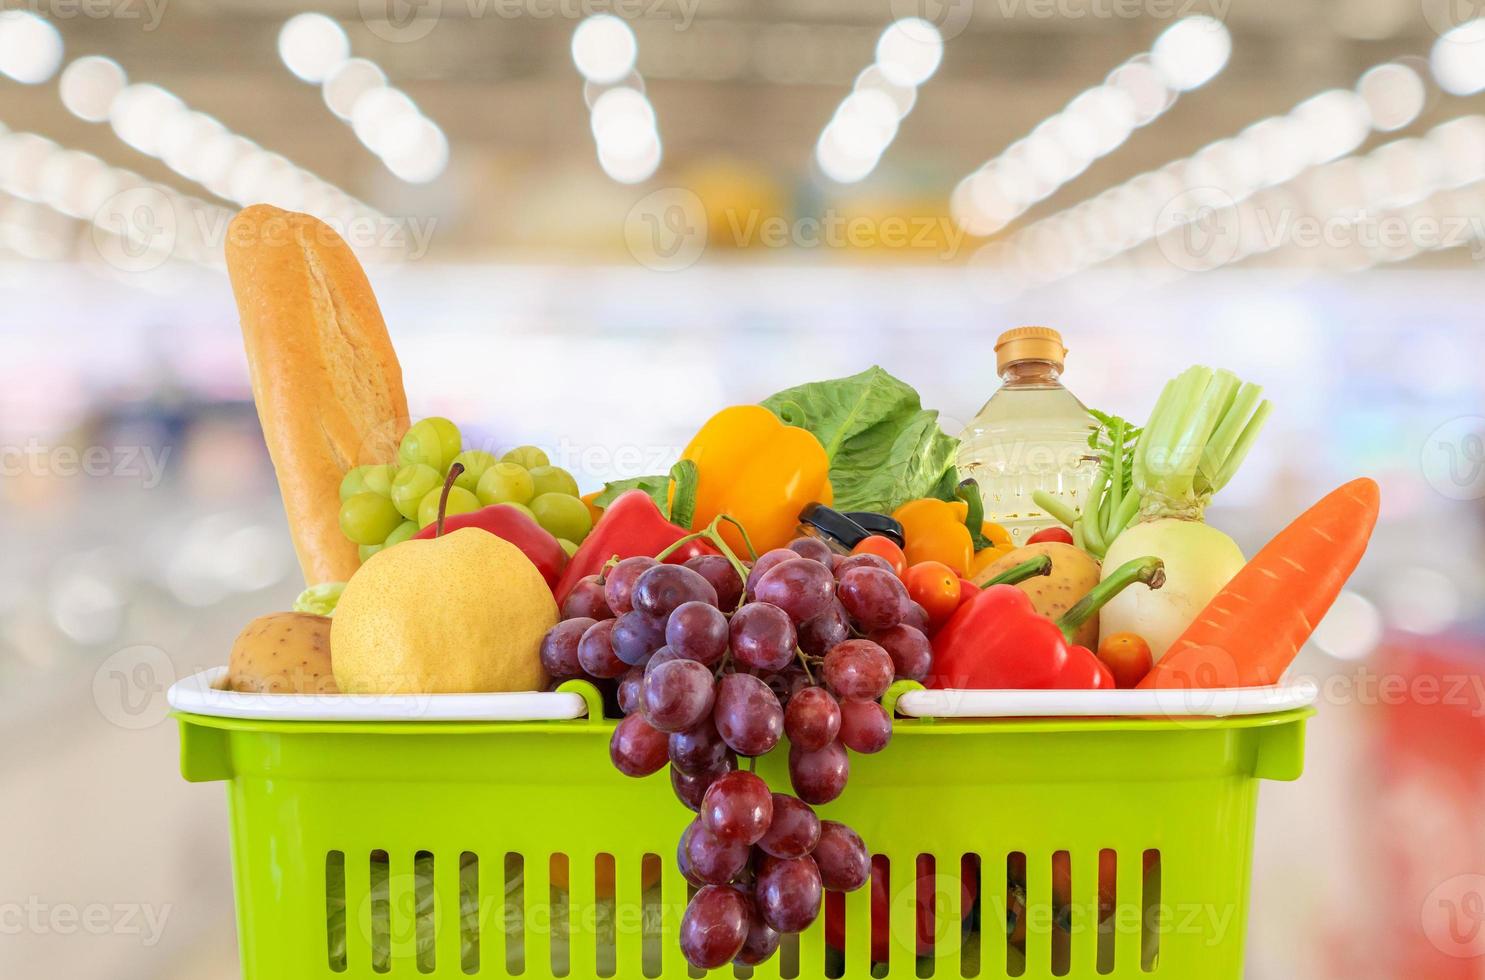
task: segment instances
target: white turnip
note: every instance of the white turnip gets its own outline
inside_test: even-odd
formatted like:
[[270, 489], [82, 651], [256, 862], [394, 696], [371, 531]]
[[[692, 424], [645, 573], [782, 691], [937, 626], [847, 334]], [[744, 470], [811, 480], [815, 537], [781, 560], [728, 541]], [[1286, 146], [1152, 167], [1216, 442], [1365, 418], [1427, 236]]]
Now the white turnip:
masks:
[[1117, 536], [1106, 552], [1103, 568], [1116, 568], [1128, 560], [1148, 555], [1160, 557], [1165, 564], [1166, 582], [1162, 589], [1152, 590], [1140, 583], [1130, 586], [1107, 603], [1098, 615], [1101, 637], [1120, 632], [1134, 632], [1146, 641], [1156, 661], [1246, 562], [1241, 551], [1228, 535], [1202, 522], [1176, 518], [1163, 518], [1134, 525]]

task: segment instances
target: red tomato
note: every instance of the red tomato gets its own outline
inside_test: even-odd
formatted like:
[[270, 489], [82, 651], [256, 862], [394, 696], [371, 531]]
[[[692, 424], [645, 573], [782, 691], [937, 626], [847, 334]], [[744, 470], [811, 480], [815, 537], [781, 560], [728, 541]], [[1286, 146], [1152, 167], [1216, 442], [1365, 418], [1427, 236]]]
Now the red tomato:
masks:
[[911, 599], [924, 607], [928, 614], [931, 626], [942, 623], [958, 608], [961, 596], [960, 578], [948, 565], [937, 561], [924, 561], [910, 566], [903, 578]]
[[859, 542], [852, 550], [851, 554], [874, 554], [888, 562], [898, 576], [902, 577], [907, 567], [907, 564], [903, 550], [889, 538], [881, 535], [871, 535]]
[[1027, 539], [1027, 544], [1046, 542], [1059, 542], [1069, 544], [1074, 544], [1073, 534], [1066, 528], [1061, 526], [1053, 526], [1037, 531]]
[[1136, 687], [1153, 668], [1153, 660], [1151, 650], [1144, 639], [1133, 632], [1119, 632], [1111, 635], [1103, 640], [1098, 649], [1098, 656], [1112, 673], [1118, 688], [1124, 689]]
[[959, 605], [962, 606], [981, 593], [980, 587], [966, 579], [961, 578], [959, 581], [960, 585], [960, 596]]

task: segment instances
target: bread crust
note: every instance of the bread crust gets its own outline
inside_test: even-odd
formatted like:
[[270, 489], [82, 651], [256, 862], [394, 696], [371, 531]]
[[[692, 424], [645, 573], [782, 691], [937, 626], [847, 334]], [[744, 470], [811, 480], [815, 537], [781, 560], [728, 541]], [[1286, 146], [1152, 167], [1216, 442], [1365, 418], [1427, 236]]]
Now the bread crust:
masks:
[[331, 228], [311, 216], [256, 204], [241, 211], [229, 225], [225, 257], [239, 310], [254, 397], [264, 437], [274, 465], [295, 548], [307, 585], [347, 580], [360, 564], [357, 545], [345, 538], [339, 527], [339, 486], [347, 470], [358, 465], [395, 462], [397, 446], [409, 423], [400, 366], [370, 284], [354, 253]]

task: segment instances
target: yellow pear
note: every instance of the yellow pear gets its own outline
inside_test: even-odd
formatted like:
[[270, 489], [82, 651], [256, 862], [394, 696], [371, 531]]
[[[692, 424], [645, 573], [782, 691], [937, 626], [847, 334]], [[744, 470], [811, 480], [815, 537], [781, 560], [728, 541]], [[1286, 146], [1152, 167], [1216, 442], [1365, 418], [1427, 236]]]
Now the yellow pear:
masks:
[[331, 651], [336, 683], [345, 694], [455, 693], [542, 690], [549, 681], [538, 656], [541, 638], [558, 620], [558, 608], [540, 572], [518, 547], [480, 528], [464, 528], [428, 540], [407, 540], [375, 554], [352, 575], [338, 603], [332, 624]]

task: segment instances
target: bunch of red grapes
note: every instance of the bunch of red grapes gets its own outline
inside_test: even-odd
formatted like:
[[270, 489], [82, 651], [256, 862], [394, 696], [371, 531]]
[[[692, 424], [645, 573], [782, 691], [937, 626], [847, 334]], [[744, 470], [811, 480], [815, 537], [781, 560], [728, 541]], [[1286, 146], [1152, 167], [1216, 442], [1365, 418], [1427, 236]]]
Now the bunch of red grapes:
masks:
[[[645, 557], [631, 557], [580, 583], [563, 603], [562, 620], [542, 641], [541, 660], [555, 679], [583, 677], [614, 686], [622, 719], [611, 738], [610, 757], [618, 771], [639, 778], [668, 766], [675, 795], [697, 815], [680, 837], [676, 859], [685, 878], [698, 888], [684, 913], [680, 934], [681, 952], [697, 968], [763, 963], [776, 952], [783, 934], [803, 931], [819, 916], [824, 890], [855, 891], [870, 878], [870, 855], [860, 835], [844, 824], [818, 818], [813, 807], [839, 798], [850, 774], [849, 751], [880, 752], [892, 737], [892, 722], [878, 701], [896, 678], [923, 680], [932, 666], [927, 617], [886, 561], [872, 554], [839, 556], [818, 539], [803, 537], [758, 557], [742, 577], [727, 556], [701, 555], [676, 566]], [[771, 792], [750, 761], [772, 751], [787, 734], [792, 794]]]

